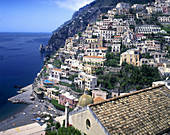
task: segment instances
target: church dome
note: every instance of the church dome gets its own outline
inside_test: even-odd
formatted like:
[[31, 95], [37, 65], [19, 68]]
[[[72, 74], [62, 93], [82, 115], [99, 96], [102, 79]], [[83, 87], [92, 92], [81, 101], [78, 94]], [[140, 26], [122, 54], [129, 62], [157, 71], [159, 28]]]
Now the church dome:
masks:
[[84, 107], [88, 105], [89, 104], [93, 103], [93, 100], [91, 96], [84, 93], [79, 99], [79, 105], [80, 107]]

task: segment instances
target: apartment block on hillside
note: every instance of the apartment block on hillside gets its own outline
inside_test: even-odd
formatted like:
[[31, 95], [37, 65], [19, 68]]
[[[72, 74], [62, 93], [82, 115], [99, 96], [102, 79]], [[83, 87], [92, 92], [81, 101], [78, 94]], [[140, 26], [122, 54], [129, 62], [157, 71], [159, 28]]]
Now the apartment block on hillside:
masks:
[[80, 72], [77, 78], [74, 79], [74, 82], [78, 84], [78, 86], [82, 89], [86, 89], [90, 90], [94, 89], [97, 85], [97, 77], [95, 76], [89, 75], [83, 72]]
[[128, 50], [125, 52], [121, 54], [120, 59], [120, 65], [124, 62], [125, 62], [129, 64], [131, 64], [135, 66], [140, 66], [139, 54], [139, 50], [137, 49], [131, 49], [129, 50]]
[[84, 55], [83, 60], [84, 63], [93, 64], [104, 66], [104, 61], [107, 60], [103, 57], [97, 56], [85, 56]]

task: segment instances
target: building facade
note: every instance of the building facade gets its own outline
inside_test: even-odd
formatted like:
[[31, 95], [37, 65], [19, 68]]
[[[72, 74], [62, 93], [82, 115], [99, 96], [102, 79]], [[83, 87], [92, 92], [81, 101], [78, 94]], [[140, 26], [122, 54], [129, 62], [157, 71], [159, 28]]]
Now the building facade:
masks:
[[129, 64], [131, 64], [135, 66], [140, 66], [139, 54], [139, 50], [137, 49], [131, 49], [129, 50], [128, 50], [125, 52], [121, 54], [120, 59], [120, 65], [124, 62], [125, 62]]

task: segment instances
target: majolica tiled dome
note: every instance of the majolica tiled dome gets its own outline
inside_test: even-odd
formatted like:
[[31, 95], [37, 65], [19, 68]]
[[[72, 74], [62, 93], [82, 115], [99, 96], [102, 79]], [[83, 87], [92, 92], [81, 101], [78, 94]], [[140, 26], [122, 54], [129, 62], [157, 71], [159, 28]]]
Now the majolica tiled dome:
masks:
[[91, 96], [86, 94], [85, 92], [79, 99], [79, 105], [80, 107], [84, 107], [88, 105], [89, 104], [93, 103], [93, 100]]

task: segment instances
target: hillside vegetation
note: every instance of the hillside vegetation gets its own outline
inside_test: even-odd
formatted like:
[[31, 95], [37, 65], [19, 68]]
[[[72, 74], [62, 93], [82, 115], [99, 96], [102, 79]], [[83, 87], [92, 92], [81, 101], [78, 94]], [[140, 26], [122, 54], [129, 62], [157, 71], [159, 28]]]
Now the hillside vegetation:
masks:
[[65, 41], [68, 37], [71, 37], [81, 31], [85, 30], [85, 29], [89, 22], [90, 23], [96, 21], [96, 20], [100, 15], [101, 13], [105, 13], [109, 10], [115, 7], [117, 3], [122, 2], [127, 2], [131, 4], [131, 5], [136, 4], [142, 4], [150, 2], [154, 2], [154, 0], [97, 0], [81, 8], [73, 14], [72, 19], [68, 21], [62, 25], [57, 29], [54, 31], [49, 41], [48, 46], [49, 47], [51, 51], [55, 51], [58, 48], [64, 45]]

